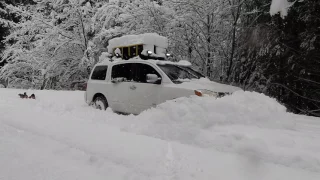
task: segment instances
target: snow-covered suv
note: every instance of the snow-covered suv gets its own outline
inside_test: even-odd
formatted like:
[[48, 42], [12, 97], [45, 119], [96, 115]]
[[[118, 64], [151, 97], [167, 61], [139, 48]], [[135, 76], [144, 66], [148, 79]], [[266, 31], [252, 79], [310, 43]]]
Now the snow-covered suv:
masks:
[[87, 88], [85, 94], [85, 99], [87, 103], [99, 109], [105, 109], [109, 107], [114, 111], [129, 114], [138, 114], [145, 110], [155, 106], [166, 101], [181, 97], [196, 95], [199, 96], [210, 96], [219, 97], [241, 89], [236, 87], [222, 84], [211, 81], [206, 78], [201, 74], [191, 68], [191, 64], [186, 61], [181, 61], [177, 63], [168, 61], [146, 60], [136, 58], [129, 60], [114, 61], [112, 62], [108, 61], [96, 64], [87, 83]]

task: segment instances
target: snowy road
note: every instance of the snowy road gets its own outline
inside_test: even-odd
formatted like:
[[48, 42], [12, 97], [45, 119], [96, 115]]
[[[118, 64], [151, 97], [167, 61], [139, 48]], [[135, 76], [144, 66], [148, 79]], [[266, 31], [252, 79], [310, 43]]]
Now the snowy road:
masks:
[[163, 179], [186, 180], [190, 179], [259, 180], [283, 179], [298, 180], [304, 179], [313, 180], [320, 180], [320, 119], [293, 115], [284, 112], [284, 108], [273, 100], [255, 93], [241, 93], [214, 101], [210, 99], [182, 99], [175, 102], [169, 102], [157, 108], [145, 112], [138, 116], [120, 116], [109, 111], [105, 112], [90, 109], [83, 101], [83, 92], [66, 92], [44, 91], [36, 92], [37, 100], [24, 100], [17, 98], [18, 90], [0, 89], [0, 180], [9, 180], [32, 179], [34, 180], [98, 179]]

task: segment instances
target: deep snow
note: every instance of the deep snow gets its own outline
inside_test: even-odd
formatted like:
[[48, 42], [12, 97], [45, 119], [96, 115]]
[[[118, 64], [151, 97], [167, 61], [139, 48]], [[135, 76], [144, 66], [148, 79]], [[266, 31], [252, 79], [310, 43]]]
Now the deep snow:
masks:
[[83, 92], [77, 91], [26, 91], [29, 95], [35, 92], [37, 99], [33, 100], [20, 99], [17, 94], [24, 91], [0, 88], [0, 179], [6, 180], [31, 179], [35, 180], [54, 179], [135, 179], [139, 180], [148, 179], [177, 179], [186, 180], [190, 179], [259, 180], [283, 179], [298, 180], [304, 179], [313, 180], [320, 180], [320, 119], [286, 113], [286, 109], [274, 100], [261, 94], [248, 92], [237, 92], [231, 96], [215, 100], [211, 98], [182, 98], [164, 103], [156, 108], [148, 110], [137, 116], [128, 116], [118, 115], [110, 111], [99, 111], [87, 106], [84, 102]]

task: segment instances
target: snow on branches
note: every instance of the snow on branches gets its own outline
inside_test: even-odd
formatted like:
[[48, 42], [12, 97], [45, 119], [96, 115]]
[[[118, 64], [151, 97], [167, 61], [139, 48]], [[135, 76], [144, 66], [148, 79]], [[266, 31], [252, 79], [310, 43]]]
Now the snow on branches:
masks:
[[[26, 87], [43, 88], [57, 88], [57, 83], [59, 80], [60, 86], [68, 87], [70, 83], [84, 79], [87, 75], [86, 66], [89, 62], [89, 58], [87, 54], [87, 50], [89, 43], [88, 38], [88, 34], [91, 30], [89, 25], [91, 20], [90, 14], [91, 8], [85, 4], [85, 6], [80, 5], [80, 1], [69, 1], [69, 2], [53, 0], [40, 0], [36, 5], [32, 6], [27, 10], [22, 6], [15, 7], [11, 6], [11, 10], [22, 17], [19, 24], [15, 26], [9, 36], [6, 37], [7, 48], [4, 52], [3, 58], [7, 60], [8, 64], [1, 71], [0, 77], [8, 76], [11, 78], [10, 85], [15, 86], [18, 81], [21, 85], [21, 80], [17, 81], [21, 77], [26, 77], [31, 73], [32, 77], [23, 79]], [[45, 69], [46, 74], [34, 73], [30, 69], [40, 70]], [[29, 69], [30, 71], [19, 71], [19, 69]], [[39, 79], [38, 84], [34, 84], [35, 79]], [[20, 68], [12, 67], [15, 66]]]
[[287, 16], [288, 13], [288, 9], [295, 3], [291, 3], [287, 1], [289, 0], [272, 0], [271, 6], [270, 9], [270, 15], [272, 16], [278, 13], [280, 13], [280, 16], [283, 18]]

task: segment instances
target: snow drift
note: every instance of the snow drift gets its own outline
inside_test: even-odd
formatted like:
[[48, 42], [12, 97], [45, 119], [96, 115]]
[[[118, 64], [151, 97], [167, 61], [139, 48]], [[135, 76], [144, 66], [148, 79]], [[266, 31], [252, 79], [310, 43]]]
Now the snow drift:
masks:
[[[190, 98], [182, 98], [166, 102], [155, 108], [150, 109], [137, 116], [123, 116], [114, 113], [110, 110], [104, 111], [95, 110], [85, 104], [83, 97], [83, 92], [49, 91], [36, 91], [28, 90], [27, 94], [36, 93], [37, 100], [24, 100], [17, 97], [19, 90], [0, 89], [0, 158], [7, 161], [1, 161], [0, 173], [5, 179], [9, 177], [35, 179], [85, 179], [91, 176], [91, 179], [101, 179], [108, 177], [115, 179], [221, 179], [229, 180], [266, 179], [320, 179], [320, 120], [316, 118], [294, 115], [286, 112], [286, 108], [273, 99], [259, 93], [238, 91], [232, 95], [218, 99], [194, 97]], [[55, 174], [59, 172], [59, 176], [52, 175], [53, 170], [41, 171], [36, 168], [42, 166], [54, 169]], [[36, 177], [28, 172], [30, 166], [40, 175]], [[16, 142], [30, 148], [18, 148], [12, 153], [14, 147], [18, 146]], [[21, 165], [17, 165], [13, 159], [20, 159]], [[39, 159], [31, 152], [37, 152]], [[17, 175], [16, 171], [20, 171], [20, 176]]]

